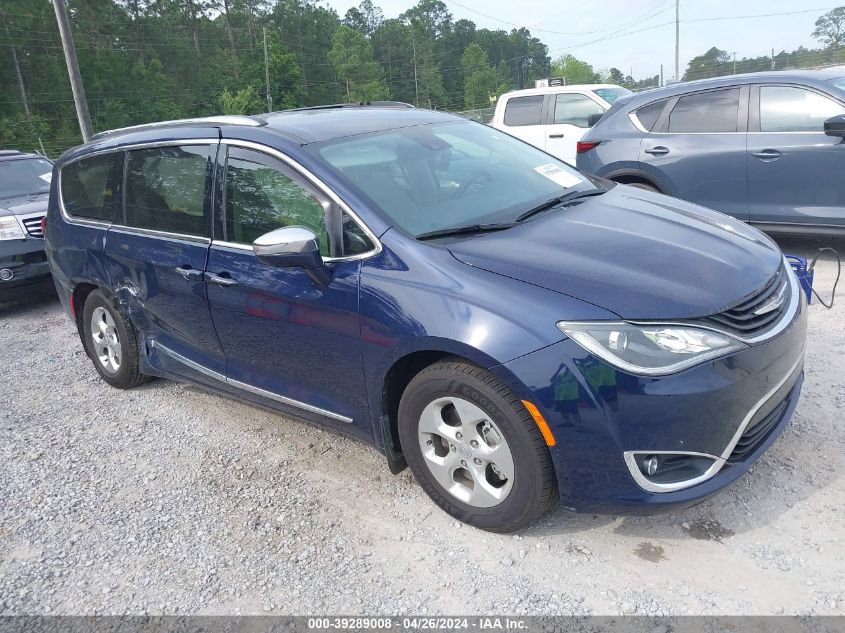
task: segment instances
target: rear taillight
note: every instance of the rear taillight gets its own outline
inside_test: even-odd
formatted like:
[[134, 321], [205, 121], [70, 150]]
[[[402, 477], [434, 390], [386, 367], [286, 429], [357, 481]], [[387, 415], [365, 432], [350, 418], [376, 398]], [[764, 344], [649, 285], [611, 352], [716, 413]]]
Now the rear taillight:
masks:
[[47, 217], [46, 215], [41, 219], [40, 226], [42, 236], [46, 236], [47, 221]]
[[593, 149], [599, 145], [601, 141], [578, 141], [576, 145], [576, 152], [579, 154], [587, 152]]

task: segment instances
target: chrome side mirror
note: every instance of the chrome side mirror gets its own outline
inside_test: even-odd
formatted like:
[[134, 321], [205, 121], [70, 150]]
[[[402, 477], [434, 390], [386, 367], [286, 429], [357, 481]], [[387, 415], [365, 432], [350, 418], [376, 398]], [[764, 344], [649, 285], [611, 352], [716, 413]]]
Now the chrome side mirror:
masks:
[[313, 269], [322, 268], [324, 264], [319, 249], [319, 239], [313, 231], [301, 226], [289, 226], [276, 229], [261, 236], [253, 242], [253, 250], [259, 260], [266, 264], [278, 267], [301, 267], [307, 269]]

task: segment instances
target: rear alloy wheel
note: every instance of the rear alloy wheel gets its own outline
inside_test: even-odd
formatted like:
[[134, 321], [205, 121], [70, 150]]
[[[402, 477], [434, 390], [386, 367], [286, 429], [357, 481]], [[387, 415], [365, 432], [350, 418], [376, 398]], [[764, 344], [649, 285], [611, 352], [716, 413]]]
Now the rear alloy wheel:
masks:
[[549, 451], [538, 428], [520, 400], [489, 371], [462, 361], [444, 361], [426, 368], [411, 380], [402, 397], [399, 409], [399, 431], [402, 448], [409, 466], [422, 487], [437, 505], [459, 520], [489, 531], [508, 532], [521, 528], [545, 512], [557, 495], [556, 481]]
[[85, 302], [82, 317], [82, 330], [81, 334], [84, 346], [95, 367], [103, 379], [113, 387], [125, 389], [140, 385], [151, 378], [140, 373], [137, 338], [133, 325], [119, 310], [114, 307], [101, 291], [95, 290], [89, 294]]

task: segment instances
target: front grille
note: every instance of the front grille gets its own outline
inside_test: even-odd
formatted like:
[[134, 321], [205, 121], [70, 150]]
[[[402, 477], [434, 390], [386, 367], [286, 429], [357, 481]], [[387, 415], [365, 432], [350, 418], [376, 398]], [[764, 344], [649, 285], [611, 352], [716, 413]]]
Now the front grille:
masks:
[[786, 410], [797, 393], [796, 385], [792, 383], [787, 383], [779, 389], [755, 415], [733, 449], [727, 461], [731, 463], [741, 462], [750, 454], [756, 450], [769, 436], [774, 428], [781, 421]]
[[28, 233], [31, 237], [38, 238], [44, 238], [41, 226], [41, 221], [44, 216], [43, 214], [36, 216], [30, 216], [22, 219], [22, 222]]
[[776, 274], [757, 292], [721, 313], [704, 318], [701, 322], [743, 337], [753, 336], [761, 333], [778, 322], [789, 304], [790, 298], [790, 284], [785, 267], [782, 263]]

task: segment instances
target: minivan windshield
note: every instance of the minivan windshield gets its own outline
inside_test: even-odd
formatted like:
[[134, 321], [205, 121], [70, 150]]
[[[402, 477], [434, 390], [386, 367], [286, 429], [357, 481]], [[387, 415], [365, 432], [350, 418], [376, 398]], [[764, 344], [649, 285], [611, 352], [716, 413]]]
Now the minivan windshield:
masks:
[[467, 121], [454, 121], [394, 129], [319, 143], [307, 147], [332, 167], [350, 186], [366, 196], [397, 226], [414, 237], [450, 228], [513, 222], [529, 209], [569, 192], [597, 188], [590, 180], [563, 162], [527, 144], [488, 126]]
[[28, 158], [0, 161], [0, 198], [9, 198], [21, 196], [48, 193], [50, 188], [52, 165], [48, 160], [41, 158]]
[[622, 97], [634, 94], [631, 90], [621, 87], [614, 87], [610, 88], [599, 88], [594, 90], [593, 92], [612, 105], [618, 99]]

